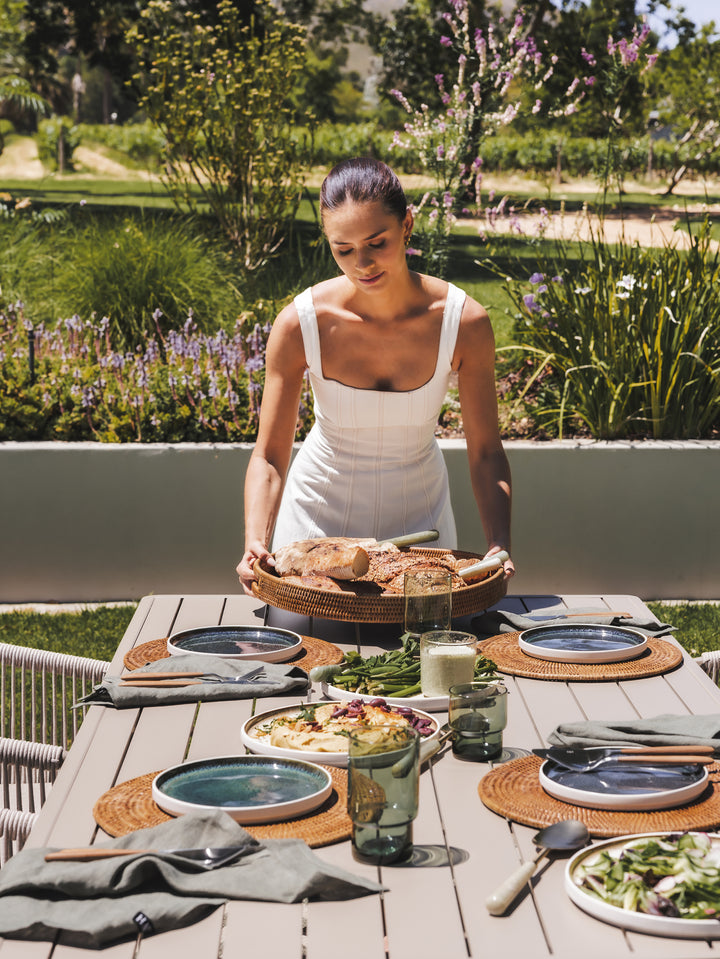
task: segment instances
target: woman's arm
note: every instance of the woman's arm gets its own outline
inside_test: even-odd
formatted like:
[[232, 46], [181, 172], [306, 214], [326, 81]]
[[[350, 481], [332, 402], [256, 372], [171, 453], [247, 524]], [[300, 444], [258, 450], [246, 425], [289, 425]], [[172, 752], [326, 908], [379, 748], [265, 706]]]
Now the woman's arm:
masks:
[[[511, 478], [509, 464], [500, 439], [495, 378], [495, 348], [493, 330], [487, 313], [478, 303], [468, 298], [463, 310], [453, 364], [458, 373], [458, 385], [473, 493], [478, 506], [490, 554], [502, 550], [511, 551]], [[515, 570], [511, 559], [504, 563], [505, 575], [512, 576]]]
[[265, 380], [257, 441], [249, 462], [245, 482], [245, 552], [236, 570], [246, 593], [250, 593], [255, 576], [252, 566], [257, 559], [269, 555], [268, 546], [277, 517], [295, 436], [300, 397], [306, 365], [303, 340], [295, 304], [290, 304], [277, 316], [267, 342]]

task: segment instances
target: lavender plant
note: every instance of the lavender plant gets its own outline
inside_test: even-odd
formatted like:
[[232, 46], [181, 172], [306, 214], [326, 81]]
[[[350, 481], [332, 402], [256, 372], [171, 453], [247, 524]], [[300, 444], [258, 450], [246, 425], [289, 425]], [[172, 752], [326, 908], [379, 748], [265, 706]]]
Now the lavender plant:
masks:
[[[523, 12], [518, 12], [509, 28], [501, 17], [497, 30], [491, 23], [484, 29], [471, 29], [467, 0], [449, 0], [449, 9], [443, 16], [450, 32], [439, 41], [457, 54], [457, 71], [451, 82], [439, 73], [435, 78], [444, 110], [435, 114], [425, 103], [415, 107], [401, 90], [391, 91], [409, 116], [403, 131], [395, 134], [392, 149], [412, 152], [419, 157], [424, 172], [434, 183], [414, 208], [423, 255], [428, 269], [443, 275], [447, 260], [447, 241], [458, 213], [471, 209], [478, 215], [482, 204], [482, 149], [485, 139], [508, 126], [525, 110], [534, 115], [545, 109], [553, 115], [570, 115], [586, 93], [579, 79], [573, 81], [560, 104], [543, 101], [543, 87], [552, 74], [557, 57], [547, 55], [526, 32]], [[530, 100], [524, 94], [528, 88], [535, 93]]]
[[[0, 440], [94, 440], [106, 442], [208, 442], [251, 441], [256, 438], [260, 395], [264, 374], [264, 353], [272, 304], [259, 303], [241, 316], [232, 332], [200, 333], [190, 313], [182, 328], [162, 333], [159, 311], [153, 317], [158, 332], [132, 351], [121, 352], [112, 347], [108, 317], [85, 319], [75, 315], [51, 325], [32, 325], [25, 317], [22, 303], [13, 304], [0, 311], [0, 378], [6, 386], [0, 395]], [[309, 388], [306, 384], [298, 427], [298, 438], [302, 438], [311, 424]]]

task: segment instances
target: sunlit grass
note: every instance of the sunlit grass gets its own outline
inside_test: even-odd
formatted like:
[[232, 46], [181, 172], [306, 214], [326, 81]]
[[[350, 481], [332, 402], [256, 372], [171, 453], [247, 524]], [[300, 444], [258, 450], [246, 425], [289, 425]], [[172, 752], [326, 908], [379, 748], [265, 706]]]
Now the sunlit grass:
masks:
[[[55, 612], [49, 613], [22, 610], [0, 613], [0, 642], [51, 650], [79, 656], [108, 660], [112, 659], [137, 607], [133, 604], [128, 605], [89, 607], [76, 612]], [[708, 603], [671, 604], [649, 601], [645, 603], [660, 622], [669, 623], [674, 627], [674, 637], [693, 657], [720, 647], [720, 604]]]
[[0, 642], [101, 660], [111, 660], [135, 611], [134, 605], [88, 607], [79, 611], [61, 611], [49, 613], [27, 610], [16, 610], [0, 613]]

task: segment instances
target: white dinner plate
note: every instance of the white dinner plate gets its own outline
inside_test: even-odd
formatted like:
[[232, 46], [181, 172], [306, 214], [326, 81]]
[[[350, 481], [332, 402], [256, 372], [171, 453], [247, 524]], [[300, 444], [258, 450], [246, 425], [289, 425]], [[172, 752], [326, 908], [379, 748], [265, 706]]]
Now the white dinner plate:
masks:
[[327, 699], [347, 701], [360, 700], [368, 702], [381, 698], [390, 705], [419, 709], [428, 712], [440, 712], [448, 710], [449, 696], [427, 697], [421, 694], [410, 697], [379, 696], [372, 694], [367, 694], [350, 691], [336, 687], [324, 681], [321, 685], [323, 694]]
[[177, 765], [160, 773], [152, 782], [152, 798], [161, 809], [173, 816], [194, 813], [222, 810], [241, 824], [268, 823], [286, 820], [311, 812], [322, 804], [332, 791], [332, 778], [327, 770], [297, 757], [289, 759], [254, 756], [228, 756], [206, 759]]
[[287, 661], [292, 658], [299, 652], [302, 645], [302, 638], [299, 634], [283, 629], [267, 626], [218, 625], [188, 629], [172, 634], [167, 641], [167, 648], [170, 655], [194, 654], [215, 656], [220, 658], [234, 660], [254, 660], [274, 663]]
[[[632, 931], [674, 938], [701, 939], [720, 939], [720, 922], [716, 919], [687, 919], [652, 915], [624, 909], [601, 900], [590, 894], [576, 884], [575, 875], [579, 865], [602, 850], [616, 851], [618, 855], [629, 842], [637, 839], [654, 836], [665, 837], [669, 833], [646, 833], [607, 840], [588, 847], [575, 854], [568, 862], [565, 872], [565, 889], [570, 899], [585, 912], [603, 921]], [[713, 846], [713, 861], [720, 863], [720, 837], [711, 835]]]
[[584, 664], [606, 664], [626, 661], [640, 656], [647, 647], [647, 638], [644, 633], [628, 627], [608, 626], [590, 623], [572, 623], [547, 625], [532, 627], [520, 633], [518, 639], [519, 648], [527, 655], [548, 661]]
[[[324, 701], [319, 703], [282, 707], [262, 713], [247, 720], [241, 728], [241, 739], [245, 747], [253, 753], [283, 758], [302, 759], [309, 762], [341, 767], [347, 767], [347, 753], [321, 752], [274, 746], [269, 741], [268, 724], [282, 715], [294, 719], [309, 705], [328, 705]], [[428, 721], [433, 730], [432, 735], [422, 737], [421, 742], [427, 742], [437, 737], [440, 725], [436, 719], [424, 711], [413, 708], [413, 712], [419, 717]], [[345, 702], [335, 702], [336, 706], [344, 706]]]
[[582, 807], [610, 810], [647, 811], [674, 808], [691, 801], [703, 792], [708, 782], [707, 767], [697, 764], [659, 764], [618, 761], [610, 761], [592, 771], [582, 772], [565, 769], [548, 759], [541, 767], [539, 777], [542, 788], [553, 798]]

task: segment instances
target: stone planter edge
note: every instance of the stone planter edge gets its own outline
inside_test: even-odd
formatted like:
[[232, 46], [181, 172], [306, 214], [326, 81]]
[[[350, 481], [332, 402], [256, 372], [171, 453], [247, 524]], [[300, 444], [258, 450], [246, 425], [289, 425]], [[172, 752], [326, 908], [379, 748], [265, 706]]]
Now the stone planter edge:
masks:
[[[96, 602], [133, 599], [152, 593], [235, 593], [238, 589], [234, 568], [242, 552], [243, 530], [242, 486], [252, 444], [0, 443], [0, 602]], [[720, 596], [720, 441], [606, 442], [566, 440], [549, 442], [509, 441], [505, 443], [513, 474], [513, 555], [518, 571], [509, 592], [536, 594], [614, 595], [630, 593], [645, 599], [715, 600]], [[470, 486], [464, 440], [440, 440], [448, 471], [461, 548], [482, 552], [485, 541]]]

